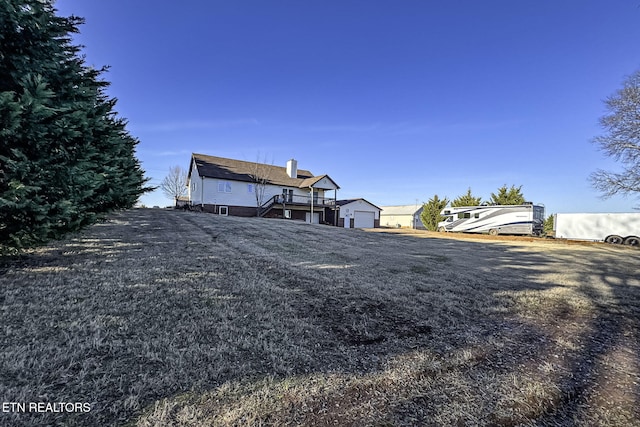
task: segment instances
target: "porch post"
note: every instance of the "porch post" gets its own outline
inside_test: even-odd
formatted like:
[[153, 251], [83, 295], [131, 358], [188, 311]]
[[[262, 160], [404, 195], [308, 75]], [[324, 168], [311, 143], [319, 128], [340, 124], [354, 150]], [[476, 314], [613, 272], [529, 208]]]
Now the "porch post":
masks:
[[338, 209], [337, 204], [337, 193], [338, 189], [336, 188], [334, 192], [334, 226], [337, 226]]
[[310, 219], [310, 223], [313, 224], [313, 188], [311, 185], [310, 190], [310, 194], [311, 208]]

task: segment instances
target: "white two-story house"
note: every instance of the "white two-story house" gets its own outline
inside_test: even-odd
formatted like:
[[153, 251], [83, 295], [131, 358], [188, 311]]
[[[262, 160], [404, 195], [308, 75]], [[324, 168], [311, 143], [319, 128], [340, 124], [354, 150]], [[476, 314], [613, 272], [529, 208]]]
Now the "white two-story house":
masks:
[[188, 195], [190, 204], [205, 211], [221, 215], [243, 216], [247, 217], [256, 216], [294, 219], [317, 223], [325, 222], [336, 217], [327, 211], [336, 209], [337, 191], [340, 187], [327, 175], [315, 176], [310, 171], [297, 169], [297, 160], [291, 159], [283, 167], [260, 163], [244, 161], [193, 153], [188, 174]]

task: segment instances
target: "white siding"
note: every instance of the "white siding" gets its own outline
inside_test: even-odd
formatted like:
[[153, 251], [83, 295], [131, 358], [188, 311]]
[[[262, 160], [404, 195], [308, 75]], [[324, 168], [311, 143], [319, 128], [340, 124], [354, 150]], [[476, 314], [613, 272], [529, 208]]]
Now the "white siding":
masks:
[[335, 190], [337, 189], [336, 185], [329, 179], [326, 177], [320, 180], [314, 184], [313, 185], [316, 190], [318, 189]]
[[384, 215], [384, 211], [381, 217], [381, 225], [387, 227], [397, 227], [398, 225], [401, 227], [413, 227], [413, 215]]
[[[209, 178], [201, 179], [197, 172], [197, 168], [194, 167], [189, 185], [189, 197], [193, 204], [197, 205], [202, 203], [202, 195], [204, 195], [204, 204], [231, 206], [235, 206], [256, 207], [256, 202], [255, 195], [256, 185], [248, 182], [222, 180]], [[293, 195], [297, 196], [310, 197], [310, 192], [306, 189], [302, 189], [294, 187], [288, 187], [272, 185], [266, 185], [262, 200], [262, 204], [266, 203], [272, 197], [282, 194], [283, 189], [293, 189]], [[229, 186], [224, 185], [225, 190], [230, 186], [231, 192], [219, 191], [219, 183], [229, 183]], [[319, 198], [324, 197], [323, 190], [319, 190]], [[249, 186], [253, 186], [253, 191], [249, 193]], [[298, 197], [294, 197], [294, 201], [302, 201]]]
[[396, 226], [411, 228], [418, 228], [423, 229], [424, 227], [420, 219], [420, 215], [423, 207], [419, 205], [402, 205], [400, 206], [381, 206], [382, 210], [380, 220], [380, 225], [387, 227], [398, 227]]
[[[193, 162], [188, 191], [188, 195], [189, 199], [193, 205], [207, 204], [211, 205], [255, 207], [256, 203], [255, 194], [256, 184], [247, 182], [223, 180], [204, 177], [204, 181], [200, 176], [195, 162]], [[261, 203], [262, 204], [266, 203], [270, 198], [283, 193], [283, 189], [293, 190], [294, 202], [300, 202], [304, 201], [311, 196], [310, 189], [272, 185], [266, 185]], [[328, 178], [323, 178], [318, 184], [323, 187], [331, 188], [335, 186]], [[324, 189], [313, 188], [318, 194], [318, 199], [322, 199], [326, 196]], [[219, 191], [219, 183], [229, 183], [229, 185], [224, 185], [225, 190], [230, 187], [231, 192], [223, 191]], [[249, 186], [253, 186], [253, 191], [249, 193]]]
[[[255, 206], [255, 195], [248, 192], [248, 183], [244, 182], [230, 181], [206, 178], [204, 181], [205, 186], [204, 197], [204, 203], [207, 204], [233, 206]], [[229, 188], [231, 192], [219, 191], [219, 184], [222, 184], [222, 189]], [[229, 183], [228, 187], [224, 183]]]
[[[303, 196], [308, 197], [312, 194], [311, 193], [308, 189], [294, 188], [294, 196]], [[281, 194], [284, 187], [274, 187], [279, 190], [273, 195], [277, 194]], [[319, 192], [319, 197], [322, 197], [323, 192], [321, 189]], [[294, 201], [296, 200], [295, 198]]]
[[[320, 220], [320, 213], [318, 212], [314, 212], [313, 217], [313, 223], [315, 224], [319, 224]], [[306, 217], [305, 221], [308, 223], [310, 222], [310, 218], [311, 214], [310, 212], [306, 212], [305, 219]]]
[[339, 217], [344, 219], [346, 214], [351, 214], [350, 218], [353, 218], [353, 212], [358, 211], [365, 211], [374, 213], [374, 219], [380, 219], [380, 210], [368, 203], [361, 200], [357, 200], [341, 206], [340, 205]]
[[189, 199], [193, 205], [201, 204], [201, 179], [198, 172], [195, 161], [194, 160], [192, 167], [191, 174], [188, 187], [188, 195]]

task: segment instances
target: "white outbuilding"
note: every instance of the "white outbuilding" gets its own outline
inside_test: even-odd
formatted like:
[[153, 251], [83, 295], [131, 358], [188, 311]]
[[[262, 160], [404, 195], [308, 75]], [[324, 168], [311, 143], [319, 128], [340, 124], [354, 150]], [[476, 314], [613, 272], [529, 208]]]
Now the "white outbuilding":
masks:
[[380, 226], [380, 216], [381, 208], [371, 203], [364, 199], [360, 198], [359, 199], [337, 200], [335, 203], [338, 208], [338, 226], [349, 228], [376, 228]]
[[425, 228], [420, 218], [423, 208], [423, 204], [413, 204], [411, 205], [387, 206], [381, 207], [380, 225], [384, 227], [401, 228], [424, 229]]

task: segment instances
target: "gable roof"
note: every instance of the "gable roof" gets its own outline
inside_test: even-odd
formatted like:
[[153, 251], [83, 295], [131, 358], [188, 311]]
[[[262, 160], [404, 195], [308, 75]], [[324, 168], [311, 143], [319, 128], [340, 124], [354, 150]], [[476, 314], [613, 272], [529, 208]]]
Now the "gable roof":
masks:
[[[333, 185], [339, 189], [340, 188], [327, 174], [316, 177], [313, 177], [305, 179], [300, 185], [301, 188], [308, 188], [312, 186], [321, 180], [325, 178], [329, 180]], [[319, 187], [322, 188], [324, 187]]]
[[363, 201], [368, 204], [380, 210], [384, 210], [363, 198], [355, 198], [353, 199], [348, 199], [338, 200], [334, 203], [338, 206], [343, 206], [350, 203], [357, 201]]
[[385, 215], [413, 215], [421, 211], [423, 207], [422, 203], [418, 205], [414, 204], [409, 205], [382, 206]]
[[286, 171], [286, 167], [277, 166], [261, 163], [244, 161], [201, 154], [193, 153], [188, 175], [190, 179], [194, 162], [195, 162], [199, 175], [204, 177], [218, 179], [248, 182], [255, 182], [253, 177], [256, 173], [266, 177], [267, 184], [287, 186], [291, 187], [306, 188], [310, 187], [324, 177], [330, 178], [326, 175], [315, 177], [309, 170], [297, 169], [297, 178], [290, 178]]

